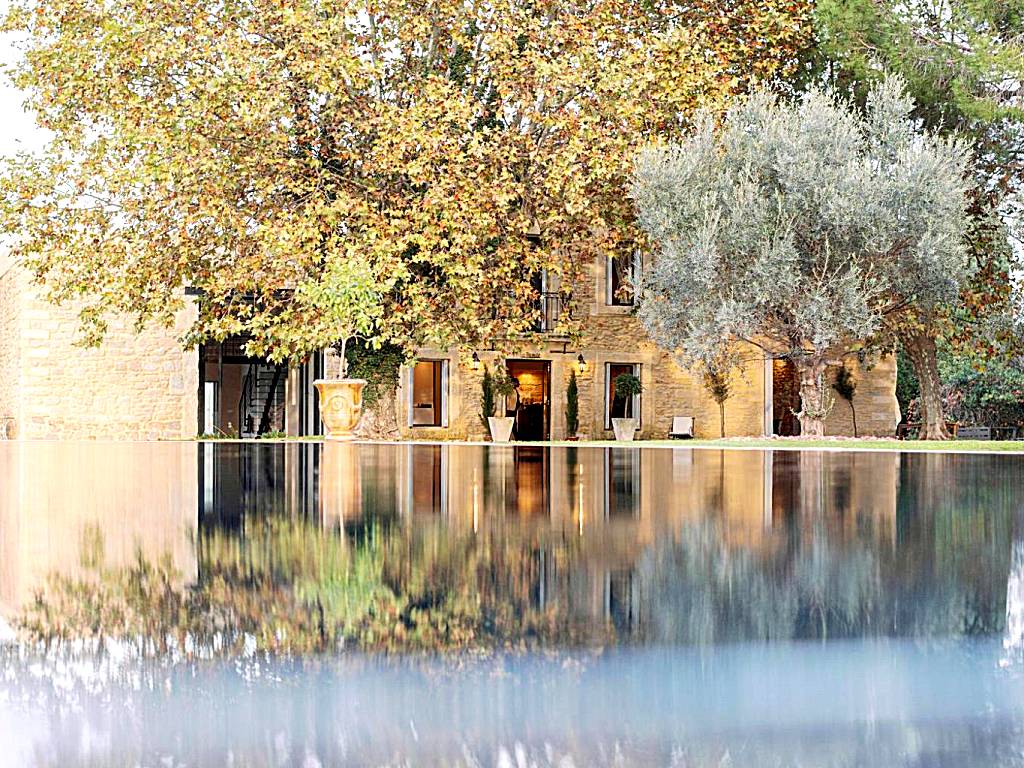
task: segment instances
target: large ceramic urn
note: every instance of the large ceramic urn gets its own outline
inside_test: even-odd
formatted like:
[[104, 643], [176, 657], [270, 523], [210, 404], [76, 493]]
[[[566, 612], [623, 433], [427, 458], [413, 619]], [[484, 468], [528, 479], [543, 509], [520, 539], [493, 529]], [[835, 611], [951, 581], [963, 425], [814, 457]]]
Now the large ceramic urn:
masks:
[[362, 414], [362, 394], [367, 382], [362, 379], [322, 379], [314, 382], [319, 394], [321, 420], [325, 427], [327, 439], [340, 440], [354, 440], [354, 432]]

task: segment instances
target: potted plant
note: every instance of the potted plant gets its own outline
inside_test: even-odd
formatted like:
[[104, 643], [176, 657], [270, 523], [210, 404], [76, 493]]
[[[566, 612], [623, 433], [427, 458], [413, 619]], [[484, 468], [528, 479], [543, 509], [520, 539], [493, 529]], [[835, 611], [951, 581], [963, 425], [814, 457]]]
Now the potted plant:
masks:
[[377, 330], [382, 310], [381, 299], [385, 287], [380, 284], [366, 259], [340, 256], [329, 260], [319, 278], [300, 283], [296, 290], [297, 303], [306, 308], [312, 319], [306, 329], [312, 344], [336, 349], [339, 361], [338, 376], [332, 379], [321, 379], [314, 382], [320, 397], [320, 413], [328, 439], [350, 440], [362, 414], [363, 392], [367, 380], [348, 378], [347, 346], [354, 340], [363, 340], [369, 347], [379, 348], [381, 341]]
[[575, 370], [572, 370], [566, 392], [566, 407], [565, 411], [567, 440], [573, 441], [578, 440], [579, 418], [578, 410], [579, 408], [579, 401], [578, 384]]
[[495, 366], [493, 375], [485, 366], [481, 394], [481, 416], [487, 425], [492, 441], [498, 443], [509, 443], [514, 423], [514, 418], [503, 415], [499, 416], [494, 415], [496, 404], [505, 402], [505, 399], [515, 391], [515, 385], [504, 366], [500, 364]]
[[623, 441], [630, 441], [634, 439], [638, 424], [637, 420], [632, 413], [634, 398], [642, 392], [642, 386], [639, 378], [631, 373], [622, 373], [616, 377], [613, 384], [615, 397], [625, 399], [625, 417], [611, 419], [616, 440]]

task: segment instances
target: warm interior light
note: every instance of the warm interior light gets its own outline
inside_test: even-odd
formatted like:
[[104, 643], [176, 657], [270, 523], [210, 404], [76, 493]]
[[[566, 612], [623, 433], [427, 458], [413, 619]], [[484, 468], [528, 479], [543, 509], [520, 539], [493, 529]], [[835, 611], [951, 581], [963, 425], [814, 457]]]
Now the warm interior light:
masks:
[[586, 361], [582, 354], [579, 354], [577, 359], [578, 367], [580, 373], [584, 373], [586, 371], [587, 365]]

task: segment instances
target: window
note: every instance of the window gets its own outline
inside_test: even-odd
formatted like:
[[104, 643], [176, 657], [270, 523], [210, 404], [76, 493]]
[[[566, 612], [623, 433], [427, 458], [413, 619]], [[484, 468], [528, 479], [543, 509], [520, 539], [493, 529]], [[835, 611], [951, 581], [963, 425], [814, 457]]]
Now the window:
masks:
[[560, 276], [555, 274], [549, 274], [547, 270], [543, 270], [535, 274], [532, 280], [532, 287], [537, 293], [539, 304], [539, 318], [533, 329], [538, 332], [551, 332], [557, 327], [563, 308], [560, 290]]
[[639, 254], [621, 256], [608, 256], [606, 270], [606, 304], [613, 306], [633, 306], [635, 293], [634, 288], [635, 280], [638, 275]]
[[640, 394], [630, 398], [618, 397], [615, 393], [615, 379], [621, 374], [630, 374], [640, 377], [640, 368], [639, 364], [606, 363], [606, 394], [605, 417], [605, 429], [612, 429], [612, 418], [635, 418], [639, 421], [641, 413], [640, 404]]
[[448, 362], [441, 360], [420, 360], [412, 367], [410, 375], [409, 423], [410, 427], [446, 427], [448, 422], [447, 407], [447, 392]]

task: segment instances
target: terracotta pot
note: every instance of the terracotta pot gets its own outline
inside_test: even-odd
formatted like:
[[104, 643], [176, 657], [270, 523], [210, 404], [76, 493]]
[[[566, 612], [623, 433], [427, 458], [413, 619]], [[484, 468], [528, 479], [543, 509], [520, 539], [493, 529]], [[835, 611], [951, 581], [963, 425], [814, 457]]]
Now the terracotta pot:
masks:
[[326, 379], [313, 382], [319, 393], [321, 419], [325, 427], [327, 439], [340, 440], [354, 440], [353, 432], [359, 422], [362, 412], [362, 393], [367, 381], [360, 379]]
[[496, 443], [506, 443], [510, 441], [512, 431], [514, 424], [514, 418], [510, 417], [493, 417], [488, 417], [488, 423], [492, 441]]
[[633, 441], [638, 427], [637, 420], [633, 418], [613, 418], [612, 421], [613, 430], [617, 441]]

